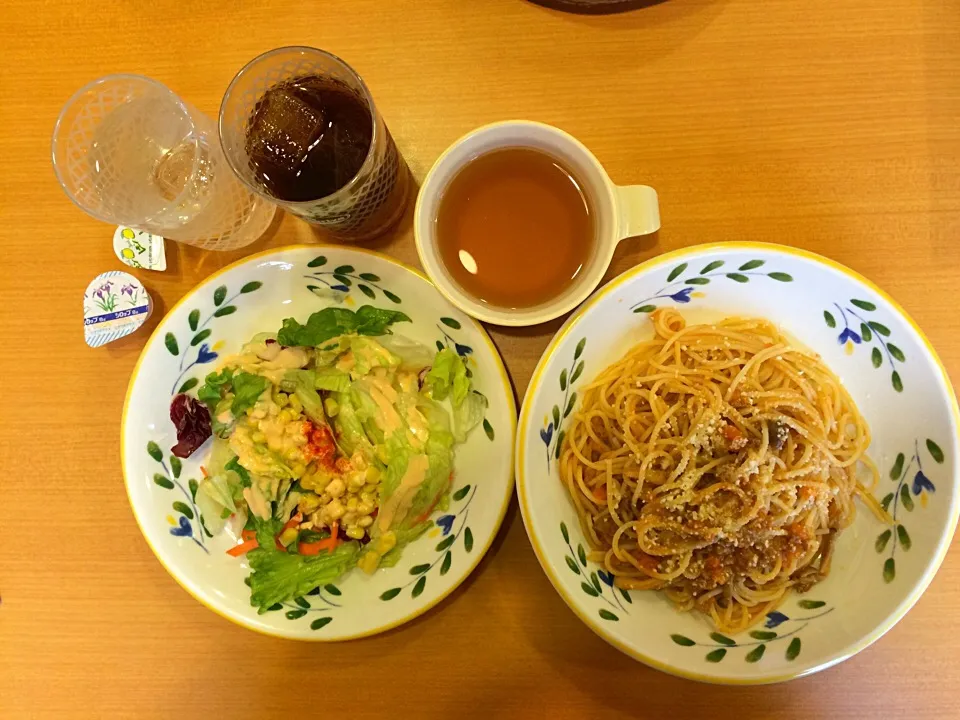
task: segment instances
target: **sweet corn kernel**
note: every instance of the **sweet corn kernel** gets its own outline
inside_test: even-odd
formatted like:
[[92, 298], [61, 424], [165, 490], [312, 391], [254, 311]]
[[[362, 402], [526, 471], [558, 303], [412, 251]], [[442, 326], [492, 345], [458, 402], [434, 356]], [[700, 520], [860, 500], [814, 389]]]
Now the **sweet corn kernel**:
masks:
[[357, 527], [351, 527], [346, 530], [346, 535], [351, 538], [356, 540], [360, 540], [364, 537], [365, 533], [364, 529]]
[[348, 511], [352, 512], [356, 512], [359, 504], [358, 499], [354, 496], [350, 496], [347, 500], [347, 504], [346, 506]]
[[291, 465], [291, 471], [295, 478], [301, 478], [306, 470], [306, 466], [301, 462], [296, 462]]
[[370, 527], [373, 523], [373, 518], [369, 516], [359, 518], [357, 525], [362, 528], [366, 528]]
[[306, 494], [300, 497], [298, 504], [298, 509], [305, 515], [312, 513], [320, 507], [320, 499], [317, 495], [311, 494]]
[[345, 510], [341, 502], [334, 498], [324, 509], [324, 514], [329, 521], [338, 521], [344, 514]]
[[341, 520], [341, 524], [346, 527], [349, 527], [355, 525], [357, 520], [357, 516], [355, 512], [350, 511], [349, 510], [342, 516]]
[[292, 411], [298, 416], [303, 410], [303, 406], [299, 398], [295, 394], [289, 395], [289, 406]]
[[333, 478], [326, 487], [326, 492], [333, 498], [338, 498], [344, 493], [345, 489], [343, 481], [339, 478]]
[[371, 550], [366, 552], [358, 561], [357, 566], [367, 574], [372, 574], [378, 567], [380, 559], [380, 555], [376, 552]]
[[372, 506], [376, 504], [376, 494], [372, 491], [365, 491], [360, 494], [360, 501], [364, 504], [368, 504]]
[[383, 533], [377, 541], [375, 549], [382, 555], [388, 552], [395, 547], [397, 540], [396, 535], [392, 530], [387, 532]]
[[282, 392], [275, 392], [273, 395], [273, 400], [276, 405], [282, 408], [288, 404], [289, 400], [289, 396]]
[[252, 433], [251, 439], [256, 443], [261, 443], [261, 444], [266, 442], [266, 437], [264, 433], [259, 431], [256, 431]]
[[376, 466], [372, 465], [366, 469], [366, 483], [373, 485], [379, 483], [381, 474], [380, 470]]
[[356, 491], [363, 487], [365, 483], [366, 479], [364, 474], [358, 473], [354, 473], [349, 476], [348, 481], [348, 486], [351, 491]]
[[327, 398], [324, 402], [324, 409], [328, 417], [334, 417], [338, 414], [339, 410], [339, 404], [335, 399], [331, 398]]
[[285, 408], [280, 411], [278, 419], [281, 423], [286, 424], [291, 423], [296, 416], [296, 414], [289, 408]]
[[270, 437], [267, 443], [268, 448], [273, 452], [277, 452], [281, 451], [283, 446], [282, 441], [278, 438], [274, 437]]
[[366, 516], [371, 514], [373, 510], [373, 505], [369, 503], [365, 502], [360, 502], [356, 509], [356, 513], [360, 516]]
[[287, 547], [297, 539], [299, 532], [298, 528], [288, 528], [282, 532], [279, 537], [279, 542], [285, 547]]

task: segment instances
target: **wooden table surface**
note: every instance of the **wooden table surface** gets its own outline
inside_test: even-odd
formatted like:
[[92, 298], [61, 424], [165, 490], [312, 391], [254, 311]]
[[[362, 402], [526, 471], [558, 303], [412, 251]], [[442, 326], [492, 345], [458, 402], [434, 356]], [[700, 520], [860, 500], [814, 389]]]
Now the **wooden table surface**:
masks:
[[[235, 71], [258, 53], [282, 45], [309, 43], [347, 58], [364, 77], [417, 179], [450, 142], [481, 123], [508, 118], [535, 119], [560, 126], [587, 143], [619, 183], [651, 183], [660, 193], [663, 228], [655, 238], [622, 244], [608, 277], [660, 252], [712, 240], [774, 241], [824, 253], [871, 278], [897, 298], [928, 334], [955, 380], [960, 374], [960, 7], [952, 0], [670, 0], [615, 16], [573, 16], [518, 0], [295, 0], [56, 2], [5, 0], [0, 31], [0, 339], [4, 411], [0, 415], [0, 717], [432, 718], [467, 717], [956, 718], [960, 677], [960, 552], [952, 551], [926, 594], [898, 626], [863, 654], [819, 675], [768, 688], [719, 688], [673, 678], [636, 663], [600, 640], [569, 611], [537, 565], [514, 501], [495, 546], [467, 583], [428, 615], [385, 635], [333, 646], [270, 639], [233, 625], [196, 603], [167, 575], [140, 536], [123, 490], [118, 448], [120, 414], [128, 376], [149, 333], [169, 306], [214, 270], [254, 249], [313, 240], [307, 225], [286, 216], [273, 236], [242, 253], [210, 254], [168, 244], [172, 267], [162, 275], [138, 271], [160, 308], [144, 330], [96, 351], [82, 342], [81, 295], [96, 273], [121, 267], [110, 246], [111, 228], [84, 215], [60, 192], [50, 166], [49, 139], [58, 110], [76, 88], [101, 75], [121, 71], [150, 74], [211, 115]], [[538, 328], [492, 331], [521, 399], [536, 361], [560, 321]], [[416, 265], [409, 211], [398, 230], [373, 246]]]

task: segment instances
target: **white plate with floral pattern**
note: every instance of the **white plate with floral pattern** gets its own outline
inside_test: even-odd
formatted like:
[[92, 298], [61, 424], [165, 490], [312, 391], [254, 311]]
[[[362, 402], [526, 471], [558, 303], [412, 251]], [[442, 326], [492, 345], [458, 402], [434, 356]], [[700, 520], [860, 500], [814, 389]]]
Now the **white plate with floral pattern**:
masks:
[[[948, 548], [957, 523], [960, 493], [957, 478], [957, 402], [943, 366], [921, 331], [893, 300], [866, 279], [828, 259], [790, 248], [763, 244], [727, 243], [701, 246], [663, 255], [624, 273], [593, 296], [557, 333], [538, 364], [523, 404], [517, 441], [517, 484], [523, 518], [540, 563], [565, 602], [599, 635], [632, 657], [664, 671], [702, 681], [725, 683], [764, 683], [782, 681], [830, 667], [870, 645], [900, 620], [930, 583]], [[636, 344], [653, 336], [649, 313], [659, 306], [680, 309], [689, 323], [711, 321], [730, 315], [766, 317], [823, 358], [849, 390], [872, 429], [873, 439], [868, 453], [882, 470], [875, 496], [895, 519], [895, 527], [887, 527], [858, 502], [857, 521], [840, 536], [830, 576], [805, 594], [790, 594], [778, 609], [748, 631], [731, 636], [718, 633], [706, 619], [693, 613], [678, 613], [659, 592], [623, 591], [613, 586], [612, 578], [585, 557], [588, 545], [558, 473], [556, 459], [567, 419], [577, 406], [577, 389]]]
[[[422, 274], [380, 254], [342, 247], [298, 246], [256, 254], [217, 272], [191, 291], [169, 312], [148, 341], [131, 378], [124, 407], [121, 442], [122, 464], [130, 502], [144, 537], [165, 568], [196, 599], [233, 622], [264, 633], [303, 640], [341, 640], [383, 632], [422, 614], [452, 592], [477, 565], [498, 532], [512, 493], [516, 410], [511, 387], [499, 354], [480, 325], [448, 303]], [[205, 453], [203, 448], [183, 462], [169, 453], [177, 438], [169, 417], [170, 400], [176, 393], [192, 391], [217, 365], [218, 357], [235, 352], [257, 332], [276, 331], [287, 316], [303, 322], [314, 312], [337, 302], [353, 308], [366, 304], [403, 311], [412, 321], [393, 328], [397, 333], [430, 346], [453, 348], [469, 362], [475, 388], [487, 396], [489, 404], [484, 420], [456, 450], [453, 486], [448, 510], [434, 513], [434, 527], [406, 549], [399, 563], [369, 576], [355, 569], [335, 583], [260, 614], [250, 603], [246, 561], [225, 554], [237, 541], [225, 531], [212, 538], [203, 529], [194, 497]]]

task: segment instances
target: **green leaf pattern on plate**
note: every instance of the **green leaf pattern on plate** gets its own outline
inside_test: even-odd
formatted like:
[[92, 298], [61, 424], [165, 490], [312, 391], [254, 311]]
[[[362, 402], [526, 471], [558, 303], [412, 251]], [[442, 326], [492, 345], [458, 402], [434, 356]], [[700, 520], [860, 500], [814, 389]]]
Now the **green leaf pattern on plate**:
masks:
[[760, 277], [784, 283], [793, 282], [793, 277], [785, 272], [775, 271], [767, 271], [765, 259], [753, 259], [745, 262], [736, 267], [726, 267], [724, 260], [716, 260], [708, 263], [697, 273], [688, 273], [688, 263], [684, 262], [674, 267], [668, 272], [664, 286], [651, 296], [638, 301], [631, 305], [631, 310], [635, 313], [651, 313], [658, 308], [658, 302], [671, 301], [676, 304], [687, 304], [695, 297], [703, 296], [703, 291], [698, 291], [698, 295], [694, 296], [694, 291], [707, 285], [714, 279], [725, 279], [741, 284], [749, 283], [752, 277]]
[[[892, 517], [893, 527], [883, 530], [876, 538], [874, 546], [877, 553], [887, 555], [882, 567], [882, 574], [886, 583], [891, 583], [896, 579], [897, 567], [896, 557], [897, 551], [908, 552], [912, 547], [912, 539], [904, 523], [900, 511], [913, 512], [916, 506], [915, 499], [919, 500], [920, 504], [925, 508], [929, 496], [935, 492], [936, 486], [923, 470], [925, 457], [918, 439], [914, 439], [914, 453], [908, 459], [903, 452], [897, 454], [889, 474], [890, 480], [897, 483], [895, 490], [887, 493], [881, 501], [881, 505]], [[933, 440], [928, 438], [923, 446], [936, 465], [941, 465], [945, 459], [942, 448]]]
[[[792, 661], [800, 654], [801, 642], [799, 635], [811, 622], [832, 612], [835, 608], [827, 608], [821, 612], [810, 615], [802, 612], [797, 616], [790, 616], [779, 610], [768, 612], [763, 630], [753, 630], [748, 633], [750, 640], [739, 640], [715, 631], [709, 634], [709, 642], [700, 642], [681, 634], [671, 634], [670, 638], [677, 645], [684, 647], [701, 647], [709, 650], [703, 657], [706, 662], [719, 663], [738, 649], [747, 649], [741, 658], [748, 663], [755, 663], [762, 660], [768, 647], [791, 637], [785, 651], [786, 660]], [[826, 603], [818, 600], [802, 599], [795, 604], [802, 611], [818, 610], [825, 607]]]
[[[152, 460], [160, 465], [162, 472], [156, 472], [153, 476], [153, 483], [167, 491], [178, 490], [183, 499], [173, 500], [171, 506], [173, 512], [166, 517], [170, 527], [170, 534], [176, 537], [189, 538], [205, 552], [210, 553], [205, 544], [205, 531], [201, 514], [195, 502], [196, 489], [198, 485], [196, 480], [190, 479], [185, 487], [180, 478], [182, 471], [182, 463], [180, 459], [171, 455], [169, 468], [159, 444], [151, 440], [146, 445], [146, 451]], [[195, 528], [194, 522], [198, 523], [201, 528]]]
[[[181, 336], [189, 339], [189, 343], [184, 352], [180, 354], [180, 345], [174, 332], [167, 332], [164, 339], [165, 346], [172, 355], [180, 357], [179, 373], [171, 389], [171, 394], [185, 393], [195, 388], [201, 382], [198, 377], [185, 377], [196, 366], [212, 362], [220, 356], [206, 341], [212, 336], [213, 328], [206, 327], [212, 320], [234, 314], [239, 309], [234, 302], [241, 296], [255, 291], [262, 287], [262, 282], [252, 281], [243, 285], [240, 290], [228, 298], [228, 289], [226, 285], [220, 285], [213, 292], [214, 309], [201, 322], [202, 314], [199, 308], [192, 309], [188, 315], [187, 322], [188, 331]], [[195, 356], [188, 362], [188, 356], [195, 351]]]
[[383, 286], [380, 276], [369, 272], [358, 272], [353, 265], [341, 265], [331, 270], [317, 270], [328, 265], [327, 256], [319, 255], [307, 263], [310, 272], [302, 277], [308, 280], [307, 289], [322, 297], [332, 298], [341, 303], [356, 287], [366, 298], [376, 299], [379, 293], [392, 303], [398, 304], [402, 302], [401, 298]]
[[629, 593], [623, 589], [615, 588], [613, 577], [598, 566], [588, 560], [587, 552], [582, 544], [578, 543], [575, 552], [570, 540], [570, 533], [566, 523], [560, 522], [560, 533], [569, 553], [565, 557], [566, 564], [571, 571], [579, 577], [587, 579], [580, 583], [581, 590], [590, 597], [606, 604], [598, 609], [598, 616], [605, 620], [614, 622], [619, 621], [620, 617], [618, 613], [629, 613], [621, 600], [621, 595], [628, 605], [632, 603]]
[[[444, 576], [450, 570], [457, 541], [463, 537], [463, 551], [468, 554], [472, 553], [474, 542], [473, 533], [467, 523], [470, 511], [470, 506], [476, 494], [476, 487], [465, 485], [452, 493], [451, 498], [452, 502], [463, 502], [462, 506], [453, 514], [445, 514], [435, 521], [436, 526], [442, 530], [445, 537], [435, 546], [436, 558], [430, 562], [414, 565], [408, 570], [413, 579], [403, 585], [389, 589], [379, 596], [382, 601], [392, 600], [413, 584], [410, 597], [417, 598], [425, 591], [431, 571], [439, 564], [439, 575]], [[457, 531], [452, 530], [456, 524]]]
[[581, 338], [576, 347], [570, 365], [560, 371], [558, 382], [562, 398], [558, 395], [559, 402], [553, 405], [549, 415], [545, 417], [543, 427], [540, 431], [540, 437], [545, 446], [548, 472], [553, 460], [559, 458], [561, 451], [565, 432], [562, 428], [567, 419], [576, 406], [577, 394], [573, 389], [574, 384], [581, 378], [585, 368], [585, 363], [581, 358], [586, 346], [586, 338]]
[[[841, 304], [834, 301], [833, 306], [837, 315], [828, 310], [823, 311], [824, 321], [829, 329], [841, 328], [837, 338], [839, 344], [843, 346], [848, 354], [852, 354], [856, 346], [874, 344], [870, 353], [872, 367], [879, 369], [884, 365], [885, 358], [889, 366], [891, 385], [897, 393], [904, 391], [902, 378], [898, 370], [898, 363], [903, 364], [906, 360], [906, 355], [898, 346], [887, 340], [891, 335], [890, 329], [866, 314], [877, 312], [877, 305], [870, 301], [852, 297], [847, 303]], [[842, 328], [837, 320], [837, 316], [842, 322]]]

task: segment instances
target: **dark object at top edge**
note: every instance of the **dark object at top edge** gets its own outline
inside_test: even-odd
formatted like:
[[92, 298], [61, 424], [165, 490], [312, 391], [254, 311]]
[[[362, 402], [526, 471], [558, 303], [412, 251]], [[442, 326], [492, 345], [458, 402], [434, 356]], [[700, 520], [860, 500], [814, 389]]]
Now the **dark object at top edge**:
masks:
[[644, 8], [666, 2], [666, 0], [529, 0], [535, 4], [551, 9], [578, 14], [615, 14]]

